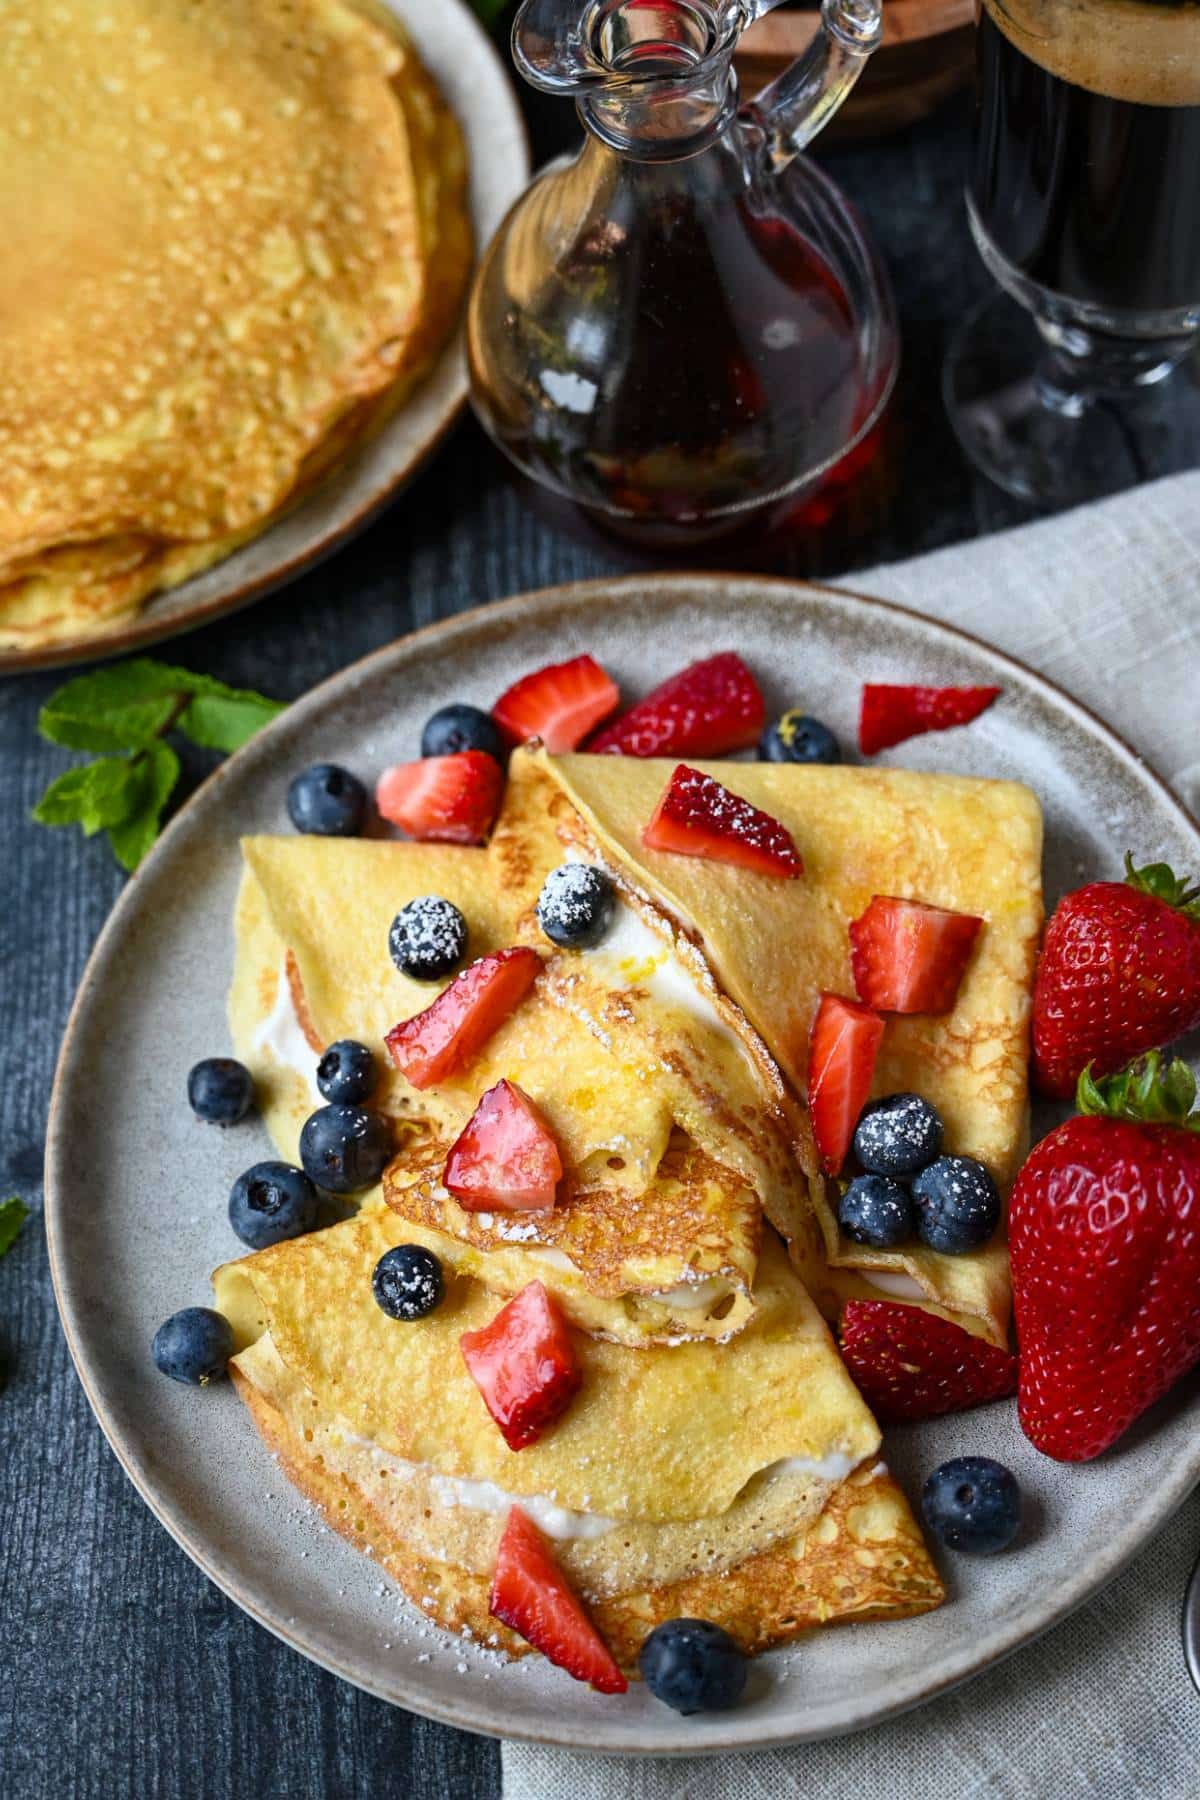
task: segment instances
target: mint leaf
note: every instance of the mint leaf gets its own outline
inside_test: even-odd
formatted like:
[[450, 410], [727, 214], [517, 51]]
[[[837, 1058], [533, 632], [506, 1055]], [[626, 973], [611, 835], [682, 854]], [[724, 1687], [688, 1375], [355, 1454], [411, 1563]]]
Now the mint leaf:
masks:
[[80, 824], [88, 837], [100, 830], [121, 824], [137, 806], [140, 786], [139, 770], [134, 760], [124, 758], [105, 759], [67, 770], [49, 785], [32, 814], [37, 822], [53, 826]]
[[282, 711], [284, 705], [249, 690], [235, 689], [209, 676], [147, 658], [138, 658], [73, 679], [51, 696], [39, 714], [39, 731], [52, 742], [71, 749], [132, 752], [129, 756], [101, 758], [82, 768], [69, 770], [52, 782], [32, 814], [38, 822], [54, 826], [79, 824], [88, 836], [105, 829], [118, 860], [128, 871], [136, 867], [158, 834], [162, 813], [181, 771], [178, 756], [162, 741], [173, 727], [199, 746], [228, 753], [238, 748]]
[[158, 741], [149, 747], [139, 761], [141, 791], [135, 810], [120, 823], [108, 829], [109, 842], [118, 861], [126, 870], [132, 872], [150, 849], [159, 832], [162, 813], [179, 777], [180, 765], [178, 755], [168, 744]]
[[85, 750], [142, 749], [175, 722], [202, 747], [229, 751], [237, 747], [282, 709], [282, 705], [249, 691], [232, 688], [211, 677], [147, 658], [139, 658], [74, 679], [51, 696], [38, 717], [41, 734], [62, 747]]
[[284, 709], [283, 703], [268, 700], [254, 693], [225, 689], [219, 692], [198, 693], [189, 703], [177, 721], [178, 729], [198, 746], [231, 754]]
[[501, 15], [508, 4], [508, 0], [472, 0], [474, 9], [483, 22], [488, 25], [493, 24]]
[[182, 692], [174, 679], [178, 672], [150, 659], [133, 659], [72, 680], [50, 697], [39, 714], [39, 730], [44, 737], [65, 748], [88, 750], [138, 749], [150, 742], [168, 723]]
[[29, 1209], [18, 1197], [12, 1196], [0, 1202], [0, 1256], [4, 1255], [12, 1246], [25, 1220], [29, 1215]]

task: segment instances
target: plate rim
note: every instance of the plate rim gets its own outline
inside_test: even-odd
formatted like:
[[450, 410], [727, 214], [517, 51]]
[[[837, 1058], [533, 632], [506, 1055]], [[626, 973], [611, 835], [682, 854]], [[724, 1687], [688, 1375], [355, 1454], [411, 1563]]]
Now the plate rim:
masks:
[[[366, 529], [404, 491], [435, 456], [461, 420], [469, 404], [469, 382], [465, 364], [465, 321], [467, 294], [485, 244], [476, 242], [454, 332], [398, 409], [397, 418], [456, 360], [461, 365], [441, 411], [406, 461], [379, 490], [364, 498], [353, 512], [324, 529], [314, 542], [285, 556], [257, 574], [245, 577], [231, 590], [164, 616], [155, 614], [155, 601], [187, 592], [188, 581], [169, 591], [150, 596], [130, 623], [117, 632], [92, 638], [74, 638], [38, 649], [0, 649], [0, 677], [24, 675], [118, 657], [184, 635], [244, 609], [316, 567]], [[485, 47], [494, 69], [496, 96], [505, 95], [519, 153], [521, 189], [527, 186], [532, 174], [532, 141], [507, 65], [497, 45], [465, 0], [448, 0], [460, 19], [460, 28], [473, 34]], [[314, 488], [314, 495], [337, 485], [337, 470], [333, 470]], [[258, 543], [287, 518], [287, 508], [250, 543]], [[468, 125], [452, 107], [465, 133]]]
[[56, 1062], [47, 1121], [44, 1190], [44, 1222], [56, 1308], [77, 1376], [108, 1445], [151, 1513], [204, 1574], [254, 1620], [298, 1653], [366, 1692], [443, 1724], [498, 1739], [597, 1754], [675, 1758], [744, 1752], [826, 1740], [875, 1727], [938, 1698], [991, 1668], [1054, 1628], [1108, 1585], [1166, 1523], [1200, 1478], [1200, 1437], [1194, 1449], [1128, 1518], [1124, 1529], [1053, 1593], [1030, 1622], [1028, 1611], [997, 1632], [984, 1653], [967, 1650], [937, 1682], [921, 1684], [919, 1676], [897, 1687], [897, 1696], [859, 1717], [789, 1727], [786, 1721], [759, 1721], [753, 1734], [731, 1714], [729, 1726], [699, 1743], [689, 1743], [682, 1720], [680, 1737], [669, 1743], [647, 1742], [636, 1720], [592, 1746], [578, 1736], [499, 1721], [495, 1711], [464, 1688], [462, 1704], [446, 1705], [423, 1694], [415, 1677], [374, 1682], [369, 1671], [313, 1648], [304, 1635], [260, 1606], [221, 1570], [204, 1540], [160, 1502], [89, 1374], [86, 1350], [65, 1301], [65, 1260], [61, 1238], [60, 1157], [66, 1130], [68, 1070], [83, 1008], [128, 915], [136, 916], [142, 890], [171, 853], [198, 800], [235, 781], [277, 729], [335, 701], [377, 666], [400, 654], [402, 664], [420, 658], [430, 647], [486, 626], [494, 633], [542, 613], [582, 615], [597, 600], [645, 599], [658, 588], [679, 595], [690, 588], [701, 601], [719, 584], [734, 583], [780, 596], [803, 593], [904, 620], [954, 641], [1010, 670], [1115, 747], [1146, 778], [1200, 849], [1200, 822], [1150, 761], [1088, 705], [1019, 658], [960, 626], [924, 615], [917, 608], [837, 584], [733, 571], [664, 571], [556, 583], [469, 608], [394, 639], [322, 679], [206, 778], [173, 817], [143, 863], [122, 889], [90, 952], [69, 1010]]

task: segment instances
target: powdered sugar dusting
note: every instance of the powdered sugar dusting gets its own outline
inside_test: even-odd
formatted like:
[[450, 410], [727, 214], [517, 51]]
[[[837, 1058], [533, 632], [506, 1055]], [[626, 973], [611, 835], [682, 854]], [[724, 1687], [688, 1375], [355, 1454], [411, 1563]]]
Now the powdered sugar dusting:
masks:
[[389, 936], [389, 944], [393, 959], [401, 970], [418, 978], [449, 973], [465, 954], [467, 946], [467, 926], [462, 914], [452, 903], [441, 896], [431, 894], [416, 898], [405, 905], [393, 922]]

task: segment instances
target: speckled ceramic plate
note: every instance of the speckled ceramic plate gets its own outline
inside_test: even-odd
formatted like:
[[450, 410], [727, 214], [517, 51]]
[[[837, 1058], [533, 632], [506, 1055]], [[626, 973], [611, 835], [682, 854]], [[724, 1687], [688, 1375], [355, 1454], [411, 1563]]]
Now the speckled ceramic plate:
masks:
[[914, 1498], [923, 1473], [955, 1452], [996, 1454], [1019, 1473], [1032, 1519], [1019, 1549], [993, 1560], [944, 1559], [951, 1597], [943, 1610], [911, 1622], [842, 1626], [759, 1660], [746, 1705], [733, 1713], [683, 1721], [636, 1687], [622, 1700], [602, 1699], [536, 1660], [512, 1666], [431, 1630], [288, 1488], [228, 1386], [202, 1394], [167, 1383], [151, 1366], [147, 1345], [159, 1320], [184, 1304], [206, 1302], [210, 1269], [239, 1250], [224, 1217], [230, 1183], [268, 1148], [257, 1122], [223, 1134], [194, 1122], [185, 1103], [185, 1073], [196, 1059], [228, 1048], [224, 1011], [240, 833], [288, 830], [283, 795], [292, 772], [321, 756], [373, 775], [387, 763], [414, 755], [423, 718], [451, 697], [487, 704], [521, 671], [588, 648], [637, 696], [679, 663], [680, 651], [737, 647], [765, 680], [772, 707], [800, 696], [851, 744], [862, 678], [1003, 685], [1004, 699], [967, 730], [913, 741], [886, 760], [1025, 780], [1039, 792], [1048, 820], [1048, 893], [1119, 871], [1124, 847], [1200, 867], [1200, 832], [1154, 774], [1094, 717], [1044, 680], [979, 642], [892, 606], [801, 585], [739, 577], [659, 576], [549, 590], [459, 617], [388, 647], [317, 688], [222, 768], [187, 805], [121, 898], [91, 958], [70, 1022], [56, 1080], [48, 1144], [46, 1215], [59, 1305], [80, 1376], [117, 1456], [162, 1523], [220, 1586], [285, 1641], [350, 1681], [407, 1707], [473, 1730], [594, 1749], [665, 1753], [758, 1747], [858, 1728], [932, 1696], [1025, 1643], [1096, 1591], [1166, 1519], [1200, 1475], [1200, 1383], [1185, 1383], [1098, 1465], [1067, 1469], [1039, 1456], [1022, 1437], [1007, 1404], [894, 1434], [887, 1456]]
[[[32, 650], [0, 650], [0, 673], [19, 673], [133, 651], [209, 622], [271, 592], [364, 528], [384, 504], [395, 497], [438, 446], [465, 405], [468, 385], [461, 329], [430, 373], [384, 427], [305, 502], [257, 538], [203, 574], [151, 600], [118, 631], [96, 638], [74, 640]], [[514, 88], [500, 56], [464, 0], [380, 0], [403, 21], [463, 129], [470, 163], [472, 216], [477, 248], [487, 243], [530, 176], [530, 150]]]

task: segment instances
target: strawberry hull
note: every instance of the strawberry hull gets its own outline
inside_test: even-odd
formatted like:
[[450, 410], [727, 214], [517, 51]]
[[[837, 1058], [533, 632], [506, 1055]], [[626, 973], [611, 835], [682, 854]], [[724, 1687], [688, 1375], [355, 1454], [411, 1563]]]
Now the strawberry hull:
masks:
[[1089, 1461], [1110, 1448], [1139, 1416], [1200, 1361], [1200, 1136], [1174, 1125], [1149, 1125], [1102, 1117], [1077, 1117], [1050, 1134], [1029, 1157], [1014, 1189], [1008, 1222], [1020, 1367], [1018, 1402], [1021, 1425], [1036, 1448], [1059, 1461]]

